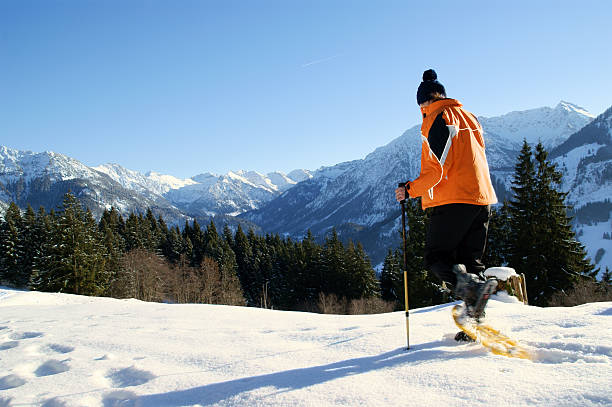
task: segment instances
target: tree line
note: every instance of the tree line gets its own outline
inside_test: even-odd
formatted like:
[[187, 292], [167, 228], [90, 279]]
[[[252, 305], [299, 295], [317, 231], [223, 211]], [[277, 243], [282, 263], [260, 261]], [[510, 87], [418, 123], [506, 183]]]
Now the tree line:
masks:
[[67, 193], [60, 208], [47, 212], [42, 206], [36, 213], [29, 205], [23, 216], [16, 204], [11, 203], [0, 223], [0, 283], [36, 290], [122, 298], [136, 298], [149, 301], [192, 302], [244, 305], [293, 310], [329, 311], [348, 312], [355, 300], [366, 300], [366, 307], [381, 307], [377, 300], [380, 290], [376, 274], [361, 244], [343, 243], [333, 229], [320, 245], [310, 233], [300, 241], [273, 235], [257, 236], [252, 229], [245, 233], [239, 225], [234, 232], [226, 225], [219, 234], [213, 220], [204, 228], [196, 221], [186, 222], [183, 228], [167, 226], [161, 217], [155, 218], [150, 209], [144, 215], [132, 213], [125, 220], [115, 208], [106, 209], [97, 223], [90, 210], [84, 210], [74, 195]]

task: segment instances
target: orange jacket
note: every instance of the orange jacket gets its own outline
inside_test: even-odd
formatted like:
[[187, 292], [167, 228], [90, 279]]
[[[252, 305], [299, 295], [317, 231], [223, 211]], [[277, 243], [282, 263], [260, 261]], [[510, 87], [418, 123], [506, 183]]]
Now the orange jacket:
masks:
[[495, 204], [497, 200], [491, 181], [487, 162], [482, 128], [474, 115], [462, 108], [462, 104], [453, 99], [441, 99], [421, 109], [423, 114], [423, 123], [421, 128], [422, 138], [421, 171], [418, 178], [409, 183], [409, 194], [411, 198], [422, 197], [423, 209], [452, 203], [484, 205]]

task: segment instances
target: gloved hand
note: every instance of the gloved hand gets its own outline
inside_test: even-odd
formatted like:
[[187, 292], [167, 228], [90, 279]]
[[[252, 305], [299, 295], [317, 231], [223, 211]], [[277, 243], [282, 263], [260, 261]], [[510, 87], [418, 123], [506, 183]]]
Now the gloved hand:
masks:
[[409, 196], [408, 191], [410, 188], [410, 182], [407, 182], [403, 184], [399, 184], [399, 186], [395, 191], [396, 200], [399, 202], [406, 200]]

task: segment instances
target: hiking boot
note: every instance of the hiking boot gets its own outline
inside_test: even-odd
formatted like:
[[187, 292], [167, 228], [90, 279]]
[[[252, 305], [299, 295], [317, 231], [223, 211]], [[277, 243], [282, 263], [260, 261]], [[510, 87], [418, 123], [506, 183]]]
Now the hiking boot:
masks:
[[457, 264], [453, 266], [452, 271], [456, 274], [457, 280], [455, 291], [456, 296], [463, 300], [468, 307], [475, 305], [479, 297], [478, 292], [483, 282], [476, 274], [467, 273], [466, 267], [462, 264]]
[[484, 317], [484, 310], [490, 295], [494, 292], [497, 285], [497, 280], [493, 279], [482, 281], [478, 275], [467, 273], [466, 269], [464, 265], [459, 264], [453, 266], [453, 272], [455, 272], [457, 279], [455, 294], [465, 302], [467, 315], [472, 318], [479, 320]]

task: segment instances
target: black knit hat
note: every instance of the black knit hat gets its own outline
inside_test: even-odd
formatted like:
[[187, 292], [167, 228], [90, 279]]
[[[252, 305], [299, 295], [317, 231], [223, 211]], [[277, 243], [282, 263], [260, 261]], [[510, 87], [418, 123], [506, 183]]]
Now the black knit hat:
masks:
[[423, 81], [419, 86], [417, 92], [417, 104], [420, 105], [426, 102], [432, 98], [432, 94], [438, 93], [446, 97], [446, 92], [444, 87], [441, 83], [437, 81], [437, 73], [432, 69], [428, 69], [423, 74]]

